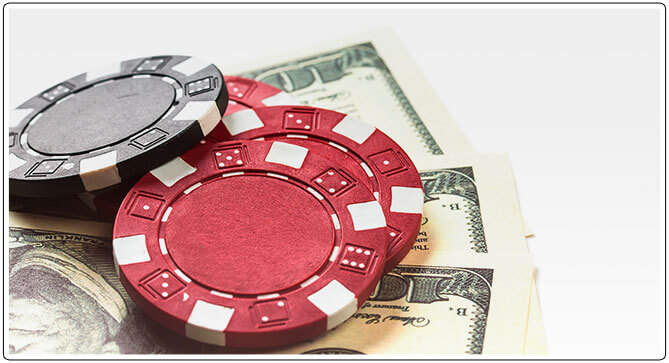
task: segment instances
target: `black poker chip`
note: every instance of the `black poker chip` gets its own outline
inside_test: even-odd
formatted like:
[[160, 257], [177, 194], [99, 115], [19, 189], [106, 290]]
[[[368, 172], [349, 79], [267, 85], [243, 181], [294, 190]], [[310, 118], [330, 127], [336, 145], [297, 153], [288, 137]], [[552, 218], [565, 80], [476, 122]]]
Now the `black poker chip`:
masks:
[[215, 65], [189, 56], [164, 55], [128, 60], [78, 75], [53, 86], [30, 99], [14, 110], [9, 121], [9, 154], [6, 161], [9, 169], [9, 191], [11, 195], [33, 197], [54, 197], [98, 190], [135, 178], [183, 153], [196, 144], [217, 125], [227, 106], [228, 95], [222, 74]]

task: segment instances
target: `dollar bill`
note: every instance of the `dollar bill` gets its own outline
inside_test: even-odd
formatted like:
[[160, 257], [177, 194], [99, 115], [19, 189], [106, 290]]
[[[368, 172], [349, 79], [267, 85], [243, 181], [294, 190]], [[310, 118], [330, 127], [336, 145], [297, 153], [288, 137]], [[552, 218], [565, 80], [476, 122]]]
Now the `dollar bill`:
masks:
[[525, 343], [523, 352], [527, 354], [537, 355], [548, 354], [548, 346], [547, 339], [540, 307], [539, 300], [536, 288], [536, 284], [533, 279], [531, 290], [528, 319], [528, 323], [526, 331]]
[[274, 350], [263, 351], [267, 353], [308, 353], [331, 354], [353, 353], [372, 354], [518, 354], [523, 351], [527, 320], [532, 274], [532, 268], [528, 255], [478, 255], [450, 253], [440, 249], [429, 254], [415, 254], [407, 256], [397, 267], [383, 277], [376, 290], [362, 308], [344, 323], [314, 340]]
[[6, 351], [9, 355], [60, 354], [104, 353], [109, 354], [127, 353], [131, 354], [152, 353], [224, 353], [224, 348], [201, 343], [187, 339], [162, 327], [144, 315], [132, 301], [120, 283], [113, 261], [111, 239], [111, 224], [48, 217], [10, 212], [9, 218], [8, 261], [8, 292], [6, 316]]
[[293, 52], [284, 56], [274, 56], [254, 65], [249, 64], [222, 66], [223, 71], [268, 83], [289, 93], [303, 104], [335, 110], [352, 115], [374, 125], [390, 136], [415, 160], [426, 155], [439, 155], [450, 152], [473, 151], [471, 144], [445, 108], [425, 77], [421, 73], [393, 31], [389, 29], [382, 29]]
[[508, 157], [504, 154], [482, 153], [455, 153], [447, 155], [422, 158], [417, 162], [424, 190], [424, 206], [422, 226], [411, 253], [430, 253], [437, 249], [452, 251], [479, 253], [512, 253], [527, 254], [528, 252], [513, 174]]

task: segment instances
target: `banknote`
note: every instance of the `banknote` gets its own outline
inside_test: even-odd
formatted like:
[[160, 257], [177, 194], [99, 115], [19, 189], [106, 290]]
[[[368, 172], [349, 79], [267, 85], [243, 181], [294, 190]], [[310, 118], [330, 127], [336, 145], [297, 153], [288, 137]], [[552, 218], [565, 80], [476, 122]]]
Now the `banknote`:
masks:
[[390, 136], [415, 160], [426, 155], [439, 155], [450, 152], [474, 151], [467, 138], [445, 108], [425, 77], [420, 72], [392, 29], [382, 29], [301, 50], [297, 50], [283, 56], [274, 56], [256, 64], [221, 65], [221, 69], [228, 73], [236, 74], [268, 83], [289, 93], [304, 105], [327, 108], [352, 115], [374, 125]]
[[[48, 353], [71, 354], [79, 353], [138, 354], [253, 353], [383, 353], [406, 354], [416, 352], [446, 354], [519, 353], [523, 351], [527, 321], [532, 269], [527, 256], [475, 255], [436, 252], [428, 255], [422, 254], [410, 255], [391, 272], [384, 276], [371, 298], [353, 317], [336, 329], [310, 342], [272, 351], [254, 350], [233, 350], [189, 340], [164, 328], [144, 315], [131, 300], [121, 285], [114, 268], [110, 237], [100, 223], [59, 219], [11, 212], [8, 249], [8, 297], [6, 333], [7, 353], [26, 355]], [[436, 344], [425, 337], [448, 341]], [[73, 232], [61, 231], [70, 226]]]
[[525, 343], [523, 353], [528, 354], [539, 355], [548, 353], [548, 346], [546, 333], [540, 308], [538, 294], [536, 288], [536, 282], [532, 282], [529, 308], [527, 329], [526, 330]]
[[9, 355], [55, 354], [82, 354], [203, 353], [224, 353], [223, 348], [189, 340], [160, 326], [143, 314], [132, 301], [123, 288], [114, 267], [111, 244], [111, 224], [48, 217], [10, 212], [9, 219], [7, 290], [5, 350]]
[[417, 163], [424, 190], [424, 205], [422, 226], [411, 253], [431, 253], [438, 248], [451, 252], [455, 251], [477, 253], [512, 253], [527, 254], [528, 252], [512, 169], [506, 154], [484, 153], [454, 153], [446, 155], [421, 158]]
[[436, 250], [429, 254], [409, 255], [394, 269], [383, 277], [376, 290], [362, 308], [344, 323], [314, 340], [279, 349], [263, 351], [267, 353], [376, 354], [519, 354], [523, 351], [533, 268], [527, 255], [479, 255], [451, 253], [444, 250]]

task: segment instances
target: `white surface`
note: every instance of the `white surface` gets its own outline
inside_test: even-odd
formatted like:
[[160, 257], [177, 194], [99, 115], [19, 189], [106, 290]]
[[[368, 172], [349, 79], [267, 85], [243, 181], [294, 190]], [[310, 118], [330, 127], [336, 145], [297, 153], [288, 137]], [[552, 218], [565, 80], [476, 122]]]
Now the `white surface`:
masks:
[[222, 66], [280, 54], [325, 40], [383, 26], [393, 26], [447, 107], [479, 151], [510, 152], [525, 217], [538, 236], [529, 245], [539, 272], [537, 282], [551, 354], [576, 357], [660, 357], [664, 351], [664, 285], [663, 190], [664, 10], [661, 5], [631, 6], [591, 5], [482, 5], [424, 6], [414, 11], [406, 6], [300, 6], [275, 6], [271, 9], [254, 6], [207, 7], [194, 10], [176, 7], [160, 9], [143, 5], [124, 11], [106, 5], [104, 10], [74, 11], [65, 6], [28, 13], [12, 5], [5, 10], [5, 105], [10, 108], [66, 78], [111, 61], [156, 54], [186, 54], [209, 60]]

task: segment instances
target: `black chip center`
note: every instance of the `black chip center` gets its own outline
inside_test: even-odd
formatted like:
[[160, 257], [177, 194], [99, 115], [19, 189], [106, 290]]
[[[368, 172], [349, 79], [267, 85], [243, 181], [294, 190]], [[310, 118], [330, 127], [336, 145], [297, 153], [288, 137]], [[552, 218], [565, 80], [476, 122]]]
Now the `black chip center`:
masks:
[[115, 144], [137, 133], [153, 124], [167, 112], [175, 101], [176, 92], [174, 87], [160, 77], [150, 76], [143, 78], [122, 78], [82, 90], [47, 109], [37, 121], [26, 129], [28, 143], [31, 148], [43, 154], [56, 155], [67, 155], [83, 153]]

